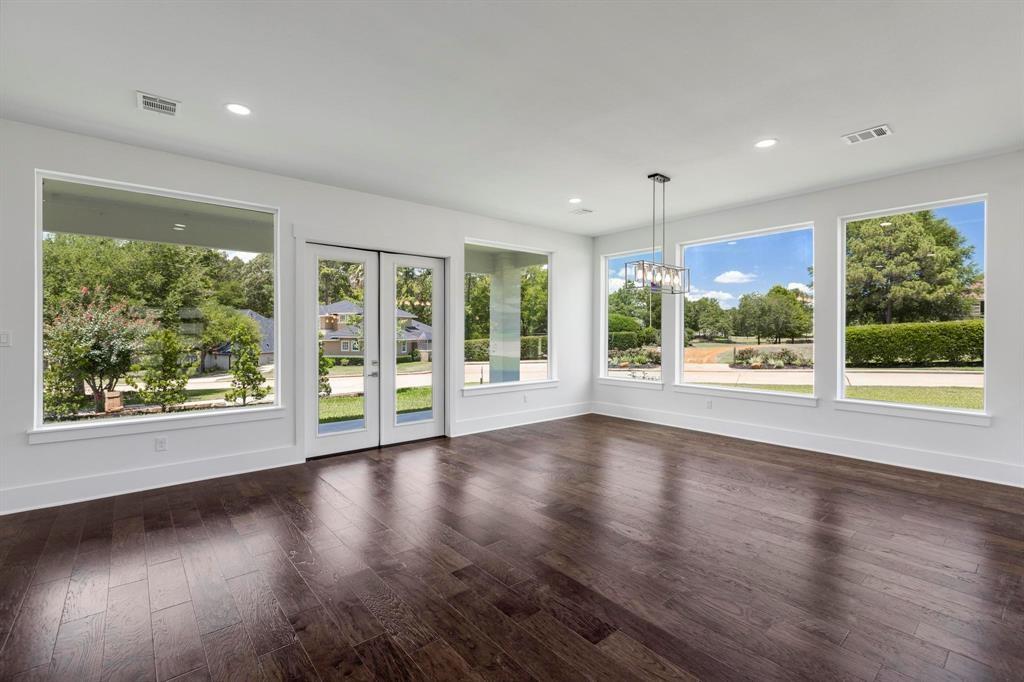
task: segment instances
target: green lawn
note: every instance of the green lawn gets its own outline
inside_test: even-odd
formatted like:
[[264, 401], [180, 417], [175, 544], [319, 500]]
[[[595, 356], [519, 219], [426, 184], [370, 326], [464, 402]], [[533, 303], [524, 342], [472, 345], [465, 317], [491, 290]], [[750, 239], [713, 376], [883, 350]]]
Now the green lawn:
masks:
[[[345, 395], [343, 396], [331, 396], [319, 399], [319, 423], [325, 423], [364, 418], [363, 405], [364, 400], [362, 395]], [[432, 389], [428, 386], [397, 389], [398, 413], [405, 413], [432, 409]]]
[[[845, 397], [853, 399], [950, 408], [980, 410], [984, 407], [983, 389], [972, 387], [919, 387], [897, 386], [848, 386], [845, 390]], [[807, 385], [768, 385], [746, 384], [712, 384], [719, 386], [748, 389], [794, 393], [811, 394], [814, 387]]]

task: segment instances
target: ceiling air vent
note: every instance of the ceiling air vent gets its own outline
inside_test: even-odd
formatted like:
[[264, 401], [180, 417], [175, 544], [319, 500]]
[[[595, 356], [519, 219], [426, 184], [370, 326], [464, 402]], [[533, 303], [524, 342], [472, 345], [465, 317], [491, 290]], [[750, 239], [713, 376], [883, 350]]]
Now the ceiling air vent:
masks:
[[137, 105], [140, 110], [172, 116], [177, 115], [180, 102], [148, 93], [137, 91]]
[[570, 215], [586, 215], [594, 212], [593, 210], [585, 208], [579, 207], [581, 208], [576, 208], [569, 211]]
[[860, 131], [845, 134], [841, 137], [847, 145], [852, 145], [882, 137], [893, 135], [892, 129], [887, 124], [883, 124]]

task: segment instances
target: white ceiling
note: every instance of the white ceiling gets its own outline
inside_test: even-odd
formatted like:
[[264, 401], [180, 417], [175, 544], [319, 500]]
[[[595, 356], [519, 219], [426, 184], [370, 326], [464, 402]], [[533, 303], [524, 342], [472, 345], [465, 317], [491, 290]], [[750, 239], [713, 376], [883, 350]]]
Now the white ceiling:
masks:
[[[688, 214], [1022, 146], [1024, 142], [1024, 2], [604, 2], [457, 3], [451, 2], [29, 2], [4, 0], [0, 20], [0, 116], [336, 185], [589, 235], [641, 224], [650, 216], [648, 173], [659, 170], [674, 177], [668, 192], [668, 216]], [[182, 114], [176, 119], [135, 110], [136, 88], [183, 101]], [[842, 144], [839, 135], [881, 123], [893, 125], [894, 137], [855, 146]], [[244, 120], [224, 112], [224, 102], [249, 104], [254, 115]], [[568, 197], [578, 195], [593, 215], [569, 216]], [[753, 142], [768, 135], [782, 140], [774, 150], [754, 150]]]

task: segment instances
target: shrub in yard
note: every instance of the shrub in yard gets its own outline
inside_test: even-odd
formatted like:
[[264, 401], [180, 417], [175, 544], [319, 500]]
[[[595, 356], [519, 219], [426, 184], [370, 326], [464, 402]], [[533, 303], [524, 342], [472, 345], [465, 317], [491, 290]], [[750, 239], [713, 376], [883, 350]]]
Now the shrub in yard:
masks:
[[464, 345], [464, 357], [465, 361], [487, 361], [489, 358], [489, 339], [477, 339], [465, 340]]
[[523, 360], [530, 360], [545, 359], [547, 356], [547, 336], [542, 335], [540, 336], [522, 336], [520, 340], [521, 353], [519, 357]]
[[813, 367], [813, 361], [787, 348], [783, 348], [776, 351], [769, 351], [748, 347], [738, 349], [734, 351], [733, 365], [747, 367], [754, 369], [768, 368], [775, 369], [782, 369], [788, 367]]
[[623, 350], [636, 349], [640, 347], [641, 343], [639, 335], [635, 332], [610, 332], [609, 335], [608, 345], [609, 349], [618, 350]]
[[229, 371], [232, 376], [231, 388], [225, 392], [225, 399], [230, 402], [241, 400], [242, 405], [247, 405], [250, 400], [260, 401], [270, 393], [270, 389], [265, 378], [259, 369], [260, 349], [258, 331], [254, 325], [241, 325], [235, 329], [230, 339], [232, 354], [236, 357]]
[[412, 354], [405, 354], [403, 355], [396, 355], [396, 364], [410, 363], [416, 361]]
[[693, 329], [689, 328], [684, 328], [684, 346], [689, 347], [693, 345], [693, 339], [696, 333]]
[[640, 335], [641, 341], [644, 345], [651, 345], [655, 346], [660, 344], [660, 331], [651, 326], [644, 328]]
[[958, 321], [862, 325], [846, 327], [846, 363], [851, 366], [949, 363], [976, 362], [982, 360], [984, 351], [984, 320], [962, 320]]
[[638, 320], [630, 316], [619, 313], [610, 312], [608, 315], [608, 328], [609, 332], [633, 332], [640, 333], [642, 330], [642, 325]]
[[138, 367], [142, 375], [129, 379], [128, 383], [134, 387], [143, 403], [159, 405], [161, 412], [166, 412], [171, 406], [183, 403], [187, 400], [186, 384], [198, 364], [188, 361], [189, 350], [180, 334], [176, 330], [166, 328], [155, 331], [145, 342]]

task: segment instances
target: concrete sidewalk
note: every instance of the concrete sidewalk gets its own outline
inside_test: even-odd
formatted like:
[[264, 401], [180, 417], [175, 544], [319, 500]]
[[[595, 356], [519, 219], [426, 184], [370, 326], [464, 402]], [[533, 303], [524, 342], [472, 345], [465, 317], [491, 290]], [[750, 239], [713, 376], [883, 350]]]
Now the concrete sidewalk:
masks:
[[[844, 372], [845, 385], [851, 386], [963, 387], [982, 388], [984, 380], [983, 372], [938, 370], [891, 370], [853, 369]], [[687, 363], [683, 366], [687, 383], [757, 385], [813, 385], [813, 369], [735, 369], [724, 363]], [[608, 377], [628, 379], [644, 377], [649, 381], [660, 381], [660, 369], [625, 369], [613, 368], [608, 370]]]

